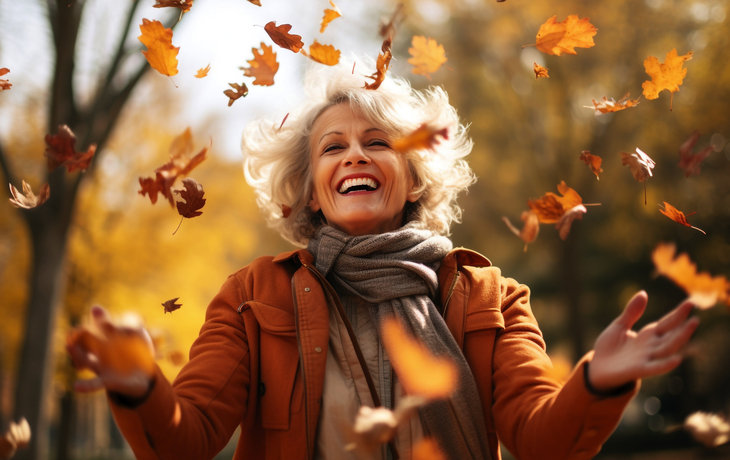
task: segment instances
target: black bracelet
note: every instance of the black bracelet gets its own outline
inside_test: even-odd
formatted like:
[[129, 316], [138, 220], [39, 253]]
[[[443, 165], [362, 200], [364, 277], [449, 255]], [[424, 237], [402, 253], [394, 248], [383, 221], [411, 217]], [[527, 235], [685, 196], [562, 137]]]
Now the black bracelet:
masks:
[[156, 382], [156, 378], [153, 377], [150, 381], [148, 389], [145, 394], [139, 397], [134, 397], [113, 391], [108, 391], [107, 393], [110, 400], [115, 404], [121, 407], [132, 409], [136, 408], [145, 402], [155, 387]]
[[611, 390], [607, 391], [602, 391], [598, 390], [591, 385], [589, 378], [589, 366], [590, 362], [586, 362], [584, 365], [584, 379], [585, 385], [588, 391], [593, 394], [600, 397], [614, 397], [619, 396], [633, 390], [636, 382], [629, 382], [621, 386]]

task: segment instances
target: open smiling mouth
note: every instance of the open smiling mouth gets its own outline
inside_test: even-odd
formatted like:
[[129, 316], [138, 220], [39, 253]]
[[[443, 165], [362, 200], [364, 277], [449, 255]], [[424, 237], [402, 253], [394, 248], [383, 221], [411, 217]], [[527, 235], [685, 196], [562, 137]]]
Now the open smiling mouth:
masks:
[[357, 178], [347, 179], [343, 181], [340, 185], [338, 190], [340, 194], [346, 195], [353, 192], [368, 191], [373, 191], [377, 190], [380, 184], [375, 180], [366, 176], [361, 178]]

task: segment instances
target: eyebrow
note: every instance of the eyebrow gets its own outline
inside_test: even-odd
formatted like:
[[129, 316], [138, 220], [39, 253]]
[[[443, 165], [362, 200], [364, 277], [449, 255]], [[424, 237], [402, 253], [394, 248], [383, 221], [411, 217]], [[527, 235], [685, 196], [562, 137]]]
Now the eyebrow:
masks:
[[[323, 134], [318, 142], [319, 144], [326, 136], [334, 134], [340, 135], [344, 134], [342, 132], [334, 131], [330, 132]], [[385, 131], [379, 128], [373, 127], [374, 128], [369, 128], [364, 131], [364, 133], [368, 133], [374, 131], [379, 131], [385, 133], [383, 134], [387, 134]]]

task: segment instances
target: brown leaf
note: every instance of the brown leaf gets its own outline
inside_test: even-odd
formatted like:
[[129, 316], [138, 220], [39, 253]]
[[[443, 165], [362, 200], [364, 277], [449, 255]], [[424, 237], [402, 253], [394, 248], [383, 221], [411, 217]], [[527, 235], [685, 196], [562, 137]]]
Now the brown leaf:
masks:
[[381, 19], [378, 34], [383, 38], [394, 37], [397, 31], [397, 27], [400, 22], [402, 22], [405, 17], [403, 10], [404, 4], [399, 1], [394, 12], [389, 19], [385, 18]]
[[153, 69], [164, 75], [173, 76], [178, 73], [177, 65], [178, 65], [177, 55], [179, 51], [179, 47], [174, 47], [172, 44], [173, 33], [171, 28], [164, 28], [161, 22], [155, 20], [151, 21], [143, 18], [143, 23], [140, 27], [142, 34], [137, 38], [147, 47], [147, 51], [141, 51]]
[[724, 417], [718, 414], [702, 412], [694, 412], [685, 419], [683, 427], [699, 442], [710, 448], [719, 446], [730, 441], [730, 422]]
[[679, 86], [683, 84], [683, 79], [686, 75], [687, 69], [682, 67], [685, 61], [692, 59], [693, 52], [689, 51], [686, 55], [678, 56], [675, 48], [666, 54], [665, 62], [660, 64], [656, 57], [650, 56], [644, 61], [645, 72], [653, 79], [650, 81], [646, 81], [642, 84], [643, 94], [648, 100], [652, 100], [657, 99], [660, 92], [666, 89], [670, 91], [670, 112], [672, 109], [673, 93], [679, 91]]
[[228, 106], [230, 107], [239, 98], [247, 96], [248, 92], [249, 92], [245, 82], [240, 85], [236, 83], [228, 83], [234, 90], [230, 89], [224, 90], [224, 94], [229, 98]]
[[187, 13], [191, 8], [194, 0], [156, 0], [156, 4], [152, 7], [159, 8], [172, 7], [176, 7], [181, 9], [181, 13]]
[[[12, 85], [8, 80], [0, 79], [0, 91], [6, 90], [10, 89]], [[0, 76], [2, 76], [10, 72], [8, 68], [0, 68]]]
[[[622, 161], [622, 165], [628, 165], [634, 179], [640, 182], [644, 182], [650, 177], [652, 177], [652, 170], [655, 166], [655, 162], [646, 154], [638, 148], [636, 148], [636, 153], [630, 154], [625, 152], [621, 152]], [[645, 205], [646, 203], [646, 185], [644, 184]]]
[[301, 39], [302, 37], [298, 35], [290, 34], [289, 31], [291, 30], [292, 26], [288, 24], [283, 24], [277, 27], [275, 21], [271, 21], [265, 25], [264, 29], [275, 43], [281, 47], [297, 53], [301, 50], [304, 45]]
[[671, 219], [680, 224], [702, 232], [703, 234], [707, 234], [702, 230], [689, 224], [686, 217], [695, 213], [685, 216], [685, 214], [677, 209], [667, 202], [663, 202], [664, 204], [664, 209], [662, 209], [660, 204], [660, 212]]
[[596, 176], [599, 181], [599, 174], [603, 172], [603, 170], [601, 167], [602, 162], [602, 158], [598, 156], [590, 154], [591, 153], [586, 150], [581, 153], [579, 158], [587, 165]]
[[421, 126], [404, 138], [394, 140], [392, 143], [392, 148], [397, 151], [403, 153], [413, 150], [420, 150], [431, 149], [436, 145], [440, 143], [438, 136], [448, 140], [448, 128], [437, 129], [430, 126], [424, 122]]
[[96, 144], [91, 144], [86, 152], [75, 152], [76, 136], [67, 125], [59, 125], [57, 135], [46, 134], [45, 141], [48, 146], [45, 150], [49, 171], [53, 171], [59, 166], [64, 165], [69, 173], [78, 169], [85, 171], [89, 166], [96, 149]]
[[582, 215], [588, 211], [583, 204], [580, 195], [571, 188], [566, 185], [563, 180], [557, 187], [561, 197], [551, 192], [547, 192], [543, 197], [537, 200], [528, 200], [528, 205], [537, 216], [540, 223], [555, 223], [560, 235], [561, 239], [565, 240], [569, 233], [572, 223], [575, 219], [582, 220]]
[[438, 70], [447, 60], [443, 46], [437, 43], [435, 39], [424, 37], [426, 36], [414, 36], [412, 39], [412, 47], [408, 50], [413, 57], [409, 58], [407, 62], [413, 65], [412, 73], [423, 75], [430, 79], [430, 75]]
[[270, 86], [274, 84], [274, 77], [279, 68], [279, 64], [276, 60], [276, 53], [273, 52], [273, 47], [261, 42], [261, 49], [251, 48], [255, 58], [247, 61], [251, 67], [245, 68], [240, 66], [239, 69], [244, 70], [244, 76], [254, 77], [253, 85]]
[[141, 189], [137, 192], [143, 196], [148, 195], [152, 204], [156, 204], [158, 193], [162, 194], [174, 208], [174, 200], [171, 189], [175, 179], [171, 178], [166, 179], [161, 173], [156, 173], [155, 178], [149, 177], [145, 178], [139, 177], [139, 181]]
[[198, 78], [203, 78], [207, 76], [210, 69], [210, 64], [208, 64], [207, 67], [199, 69], [196, 74], [195, 77]]
[[683, 169], [686, 177], [690, 177], [692, 175], [700, 175], [700, 164], [713, 150], [712, 146], [707, 147], [696, 154], [692, 154], [692, 151], [700, 136], [699, 131], [695, 130], [689, 138], [681, 145], [679, 150], [680, 158], [679, 167]]
[[251, 3], [260, 7], [261, 6], [262, 6], [260, 2], [260, 0], [247, 0]]
[[9, 184], [10, 191], [12, 198], [8, 199], [14, 207], [19, 208], [30, 209], [39, 206], [49, 199], [50, 195], [50, 187], [48, 183], [45, 183], [41, 188], [37, 197], [32, 190], [30, 185], [23, 180], [22, 185], [23, 193], [21, 194], [18, 189], [11, 184]]
[[434, 399], [447, 397], [454, 391], [457, 381], [456, 369], [452, 361], [446, 358], [433, 356], [425, 346], [409, 336], [396, 319], [387, 319], [382, 326], [382, 339], [397, 375], [405, 390], [410, 395], [421, 396], [427, 399]]
[[542, 77], [549, 78], [548, 71], [550, 69], [541, 66], [535, 62], [533, 70], [534, 70], [536, 81], [538, 77]]
[[559, 220], [556, 224], [556, 229], [558, 229], [560, 238], [564, 241], [566, 240], [571, 228], [572, 224], [575, 219], [582, 220], [582, 216], [587, 212], [587, 210], [584, 205], [581, 204], [567, 210]]
[[341, 12], [338, 7], [334, 4], [332, 0], [329, 0], [330, 6], [331, 4], [332, 9], [325, 9], [323, 18], [321, 24], [320, 33], [323, 33], [331, 21], [337, 18], [342, 16]]
[[366, 77], [374, 81], [371, 83], [366, 83], [364, 87], [365, 89], [374, 90], [378, 89], [384, 80], [392, 58], [391, 45], [392, 47], [392, 38], [388, 36], [383, 43], [381, 48], [382, 52], [378, 56], [376, 64], [376, 72]]
[[164, 315], [168, 312], [172, 313], [174, 311], [180, 308], [183, 305], [176, 302], [179, 298], [175, 298], [168, 300], [161, 304], [164, 308]]
[[185, 218], [190, 218], [198, 216], [202, 214], [202, 211], [198, 211], [205, 205], [204, 191], [202, 186], [192, 178], [187, 178], [182, 181], [185, 190], [175, 190], [175, 194], [179, 194], [185, 202], [177, 202], [178, 213]]
[[676, 249], [674, 244], [660, 243], [652, 253], [652, 259], [659, 275], [665, 276], [687, 292], [689, 296], [689, 300], [701, 309], [707, 309], [713, 306], [718, 302], [725, 302], [730, 308], [730, 282], [723, 276], [712, 277], [708, 272], [697, 273], [697, 268], [685, 252], [674, 258]]
[[339, 63], [341, 52], [332, 45], [322, 45], [315, 39], [313, 44], [309, 48], [309, 54], [303, 49], [299, 52], [314, 61], [329, 66], [333, 66]]
[[571, 54], [577, 54], [574, 47], [589, 48], [595, 46], [595, 44], [592, 37], [596, 35], [597, 29], [589, 22], [589, 18], [578, 19], [578, 15], [569, 15], [565, 21], [561, 22], [556, 21], [557, 16], [554, 16], [541, 25], [536, 37], [536, 45], [539, 50], [547, 54], [560, 56], [562, 53]]
[[582, 106], [585, 108], [589, 108], [594, 109], [597, 116], [602, 114], [615, 112], [637, 106], [641, 97], [633, 100], [629, 99], [631, 93], [627, 93], [618, 101], [612, 98], [608, 100], [604, 95], [603, 102], [599, 103], [592, 99], [593, 106]]
[[505, 223], [512, 232], [525, 242], [524, 251], [526, 252], [528, 244], [535, 241], [539, 232], [539, 220], [536, 214], [531, 211], [523, 211], [521, 214], [521, 219], [524, 224], [522, 230], [515, 228], [506, 216], [502, 218]]

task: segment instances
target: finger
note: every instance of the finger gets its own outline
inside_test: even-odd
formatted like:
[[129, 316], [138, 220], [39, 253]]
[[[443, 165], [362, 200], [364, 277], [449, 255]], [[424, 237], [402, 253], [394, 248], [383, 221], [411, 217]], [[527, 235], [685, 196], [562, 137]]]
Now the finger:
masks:
[[97, 391], [103, 389], [104, 385], [100, 377], [96, 377], [91, 379], [85, 380], [78, 380], [74, 382], [74, 390], [78, 392], [85, 393]]
[[661, 359], [672, 355], [678, 352], [682, 347], [688, 343], [699, 324], [699, 319], [695, 317], [690, 319], [680, 326], [664, 335], [659, 339], [662, 340], [660, 344], [650, 356], [650, 359]]
[[675, 354], [659, 360], [655, 360], [648, 363], [643, 367], [641, 378], [659, 375], [670, 371], [678, 366], [681, 362], [683, 358], [681, 354]]
[[683, 301], [680, 305], [664, 316], [659, 320], [656, 326], [656, 334], [662, 335], [669, 331], [678, 327], [683, 323], [693, 310], [694, 306], [690, 301]]
[[100, 306], [96, 305], [92, 307], [91, 312], [93, 320], [97, 327], [107, 336], [111, 335], [114, 332], [115, 328], [111, 321], [111, 317], [107, 311]]
[[625, 329], [631, 329], [644, 312], [648, 301], [648, 296], [645, 291], [641, 290], [632, 297], [627, 304], [623, 312], [614, 322]]

